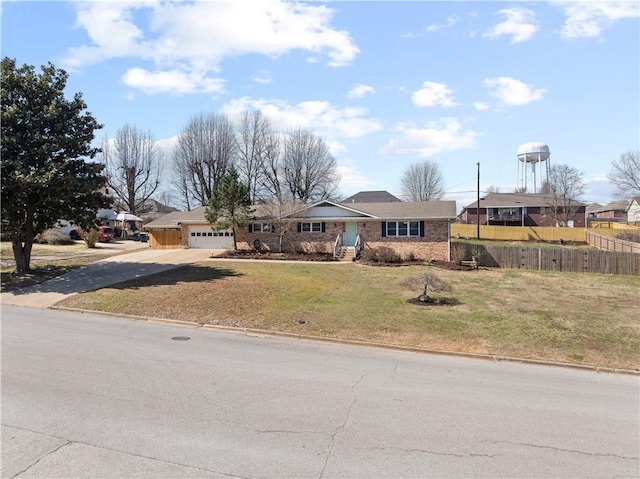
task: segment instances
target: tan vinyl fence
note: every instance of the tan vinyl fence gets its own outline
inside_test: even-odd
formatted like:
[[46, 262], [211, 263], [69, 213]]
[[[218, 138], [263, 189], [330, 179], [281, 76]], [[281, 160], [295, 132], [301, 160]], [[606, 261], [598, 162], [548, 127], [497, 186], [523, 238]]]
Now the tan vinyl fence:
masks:
[[[525, 241], [559, 242], [561, 241], [571, 243], [586, 243], [586, 234], [584, 228], [537, 227], [519, 226], [498, 226], [480, 225], [480, 237], [484, 240]], [[473, 239], [477, 238], [477, 225], [455, 223], [451, 225], [451, 238], [466, 238]]]
[[593, 249], [563, 248], [537, 248], [510, 246], [478, 245], [462, 242], [455, 242], [452, 246], [458, 245], [466, 249], [466, 255], [470, 259], [472, 251], [477, 254], [477, 248], [481, 249], [479, 256], [479, 265], [483, 266], [516, 269], [609, 274], [640, 276], [640, 254], [605, 251]]
[[618, 239], [605, 235], [598, 234], [588, 230], [587, 233], [587, 240], [589, 244], [603, 250], [619, 252], [626, 252], [640, 254], [640, 243], [639, 243]]

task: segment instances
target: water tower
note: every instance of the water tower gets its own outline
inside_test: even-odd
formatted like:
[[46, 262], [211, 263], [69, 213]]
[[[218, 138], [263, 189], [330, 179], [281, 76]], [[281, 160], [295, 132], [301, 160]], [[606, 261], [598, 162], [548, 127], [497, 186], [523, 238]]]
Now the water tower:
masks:
[[549, 162], [550, 153], [548, 145], [538, 142], [529, 142], [518, 147], [517, 154], [518, 165], [517, 170], [517, 185], [519, 189], [523, 189], [528, 193], [539, 193], [544, 182], [548, 181], [550, 174], [550, 160]]

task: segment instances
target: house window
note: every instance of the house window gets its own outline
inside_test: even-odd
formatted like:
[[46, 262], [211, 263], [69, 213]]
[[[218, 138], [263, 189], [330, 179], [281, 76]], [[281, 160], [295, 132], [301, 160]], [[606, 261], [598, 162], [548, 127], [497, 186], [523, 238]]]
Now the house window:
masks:
[[274, 229], [272, 225], [268, 223], [252, 223], [250, 226], [250, 232], [263, 233], [269, 233], [274, 232]]
[[418, 221], [387, 221], [386, 224], [386, 236], [420, 236], [420, 226]]
[[302, 222], [304, 223], [300, 223], [301, 228], [301, 232], [322, 232], [322, 223], [320, 222]]
[[541, 208], [540, 206], [540, 216], [546, 216], [546, 207], [542, 206]]

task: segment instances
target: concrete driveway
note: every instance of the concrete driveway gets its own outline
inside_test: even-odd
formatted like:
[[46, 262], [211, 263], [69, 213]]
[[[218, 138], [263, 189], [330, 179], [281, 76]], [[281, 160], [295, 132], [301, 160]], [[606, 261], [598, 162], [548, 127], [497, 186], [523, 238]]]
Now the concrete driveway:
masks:
[[82, 267], [43, 283], [11, 292], [2, 293], [2, 304], [40, 308], [48, 308], [60, 301], [75, 294], [98, 289], [129, 280], [173, 269], [183, 265], [205, 261], [213, 255], [220, 253], [224, 250], [203, 249], [157, 250], [147, 249], [130, 253], [110, 257]]

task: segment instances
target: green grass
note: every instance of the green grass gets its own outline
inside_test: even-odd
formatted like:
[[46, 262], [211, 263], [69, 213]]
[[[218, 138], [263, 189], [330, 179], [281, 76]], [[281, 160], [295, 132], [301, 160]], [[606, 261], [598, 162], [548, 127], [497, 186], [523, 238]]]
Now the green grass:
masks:
[[583, 363], [593, 365], [635, 369], [640, 368], [640, 327], [638, 315], [640, 278], [632, 277], [502, 270], [456, 271], [431, 269], [453, 286], [453, 292], [443, 296], [454, 297], [458, 304], [425, 306], [409, 303], [417, 294], [398, 286], [401, 280], [429, 266], [371, 267], [354, 264], [345, 265], [233, 262], [213, 262], [173, 270], [170, 274], [156, 275], [67, 299], [61, 304], [66, 306], [241, 327], [247, 327], [348, 339], [358, 339], [444, 350], [472, 352]]

